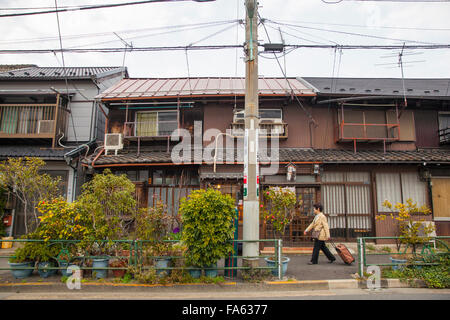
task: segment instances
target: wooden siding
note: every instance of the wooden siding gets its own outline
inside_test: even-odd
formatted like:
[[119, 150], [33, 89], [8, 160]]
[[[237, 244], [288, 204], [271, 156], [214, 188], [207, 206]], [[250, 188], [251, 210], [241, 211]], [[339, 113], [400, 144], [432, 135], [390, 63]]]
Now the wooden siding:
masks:
[[428, 148], [439, 147], [439, 140], [437, 132], [439, 128], [438, 121], [438, 116], [437, 111], [433, 110], [414, 110], [415, 125], [416, 135], [416, 144], [418, 148]]
[[434, 218], [446, 218], [450, 220], [450, 178], [432, 178], [432, 194], [433, 204]]

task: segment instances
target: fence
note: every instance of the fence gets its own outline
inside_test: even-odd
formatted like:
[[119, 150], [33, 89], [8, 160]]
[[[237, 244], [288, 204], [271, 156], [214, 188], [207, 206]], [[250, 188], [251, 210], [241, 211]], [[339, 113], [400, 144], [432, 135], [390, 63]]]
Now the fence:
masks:
[[[68, 265], [62, 266], [62, 262], [78, 264], [81, 270], [127, 270], [129, 266], [140, 267], [145, 270], [155, 266], [145, 265], [146, 259], [156, 260], [160, 258], [183, 259], [183, 255], [169, 256], [147, 256], [144, 250], [145, 244], [151, 244], [151, 241], [141, 240], [95, 240], [96, 244], [108, 243], [115, 249], [116, 255], [71, 255], [70, 251], [70, 247], [82, 242], [79, 240], [50, 240], [22, 239], [2, 240], [2, 242], [15, 242], [19, 243], [34, 242], [48, 243], [48, 246], [56, 245], [60, 245], [60, 250], [57, 256], [52, 258], [57, 261], [59, 266], [50, 267], [46, 266], [45, 269], [52, 270], [66, 270]], [[236, 251], [224, 259], [236, 259], [236, 263], [225, 263], [225, 267], [201, 268], [205, 270], [234, 270], [238, 270], [261, 269], [269, 269], [277, 272], [279, 280], [283, 276], [281, 259], [282, 243], [281, 239], [262, 239], [258, 240], [232, 240], [237, 251], [237, 243], [254, 242], [270, 242], [274, 243], [275, 251], [275, 258], [273, 255], [268, 256], [264, 255], [252, 256], [239, 256]], [[127, 265], [116, 267], [109, 266], [105, 267], [99, 267], [89, 266], [88, 261], [92, 259], [119, 259], [128, 260]], [[237, 259], [245, 260], [243, 259], [254, 260], [269, 257], [274, 257], [274, 266], [258, 267], [243, 266], [243, 263], [237, 262]], [[10, 268], [0, 267], [0, 270], [34, 270], [37, 266], [15, 266]], [[157, 270], [184, 270], [197, 269], [193, 267], [180, 266], [178, 267], [157, 267]], [[7, 259], [15, 257], [14, 255], [1, 255], [0, 259]], [[177, 242], [177, 240], [165, 240], [165, 242]]]
[[[357, 239], [357, 253], [358, 269], [358, 273], [361, 277], [364, 275], [364, 271], [365, 267], [372, 266], [392, 266], [405, 265], [408, 263], [397, 263], [393, 262], [391, 263], [367, 263], [367, 255], [379, 256], [382, 255], [407, 255], [408, 245], [405, 245], [403, 251], [400, 251], [401, 247], [401, 243], [398, 248], [398, 252], [374, 253], [367, 253], [366, 246], [366, 241], [378, 240], [383, 239], [395, 239], [399, 241], [400, 237], [361, 237]], [[424, 256], [431, 255], [436, 253], [436, 248], [435, 250], [436, 243], [442, 245], [449, 253], [450, 251], [449, 246], [442, 240], [446, 239], [450, 239], [450, 236], [438, 236], [434, 237], [430, 237], [430, 241], [424, 243], [421, 251], [418, 256]], [[436, 263], [431, 263], [422, 262], [418, 263], [411, 263], [414, 265], [436, 265]], [[432, 242], [434, 244], [433, 249], [431, 246]]]

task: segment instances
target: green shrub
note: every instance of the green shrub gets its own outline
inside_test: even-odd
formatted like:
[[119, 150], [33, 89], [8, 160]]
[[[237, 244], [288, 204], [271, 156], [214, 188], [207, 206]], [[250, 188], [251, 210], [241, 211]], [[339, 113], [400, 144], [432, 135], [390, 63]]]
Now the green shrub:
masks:
[[228, 256], [233, 250], [233, 244], [231, 240], [234, 238], [234, 221], [235, 211], [234, 200], [228, 195], [221, 194], [220, 191], [212, 189], [205, 190], [201, 189], [195, 191], [190, 194], [188, 199], [184, 198], [181, 200], [180, 209], [183, 227], [182, 240], [187, 249], [185, 255], [187, 265], [199, 267], [208, 266], [215, 263], [220, 259]]
[[383, 272], [383, 276], [387, 278], [397, 278], [406, 281], [417, 279], [423, 280], [429, 288], [450, 288], [450, 253], [444, 253], [446, 254], [432, 255], [423, 259], [425, 263], [437, 263], [437, 265], [426, 265], [419, 269], [412, 266], [409, 268], [404, 268], [400, 270], [384, 269]]

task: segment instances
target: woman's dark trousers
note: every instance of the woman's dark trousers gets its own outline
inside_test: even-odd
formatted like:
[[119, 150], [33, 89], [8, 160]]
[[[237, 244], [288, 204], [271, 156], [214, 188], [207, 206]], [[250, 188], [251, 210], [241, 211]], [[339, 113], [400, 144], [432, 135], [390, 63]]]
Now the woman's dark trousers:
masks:
[[317, 264], [318, 263], [319, 253], [321, 249], [322, 251], [328, 259], [328, 260], [333, 261], [336, 259], [326, 246], [324, 241], [316, 239], [314, 239], [314, 247], [312, 256], [311, 261], [313, 264]]

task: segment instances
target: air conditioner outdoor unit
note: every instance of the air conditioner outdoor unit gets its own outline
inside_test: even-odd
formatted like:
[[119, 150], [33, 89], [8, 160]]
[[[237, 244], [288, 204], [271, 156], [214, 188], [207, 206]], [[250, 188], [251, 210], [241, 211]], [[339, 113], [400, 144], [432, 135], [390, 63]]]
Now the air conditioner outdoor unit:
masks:
[[113, 150], [115, 151], [115, 155], [117, 155], [118, 150], [124, 149], [123, 148], [123, 137], [121, 133], [111, 133], [105, 135], [105, 144], [104, 142], [105, 155], [107, 155], [109, 150]]
[[238, 111], [234, 113], [233, 118], [233, 122], [235, 123], [239, 122], [243, 122], [244, 120], [244, 110], [240, 110], [242, 111]]
[[54, 124], [55, 120], [38, 120], [38, 133], [42, 134], [47, 133], [52, 133], [54, 129]]

